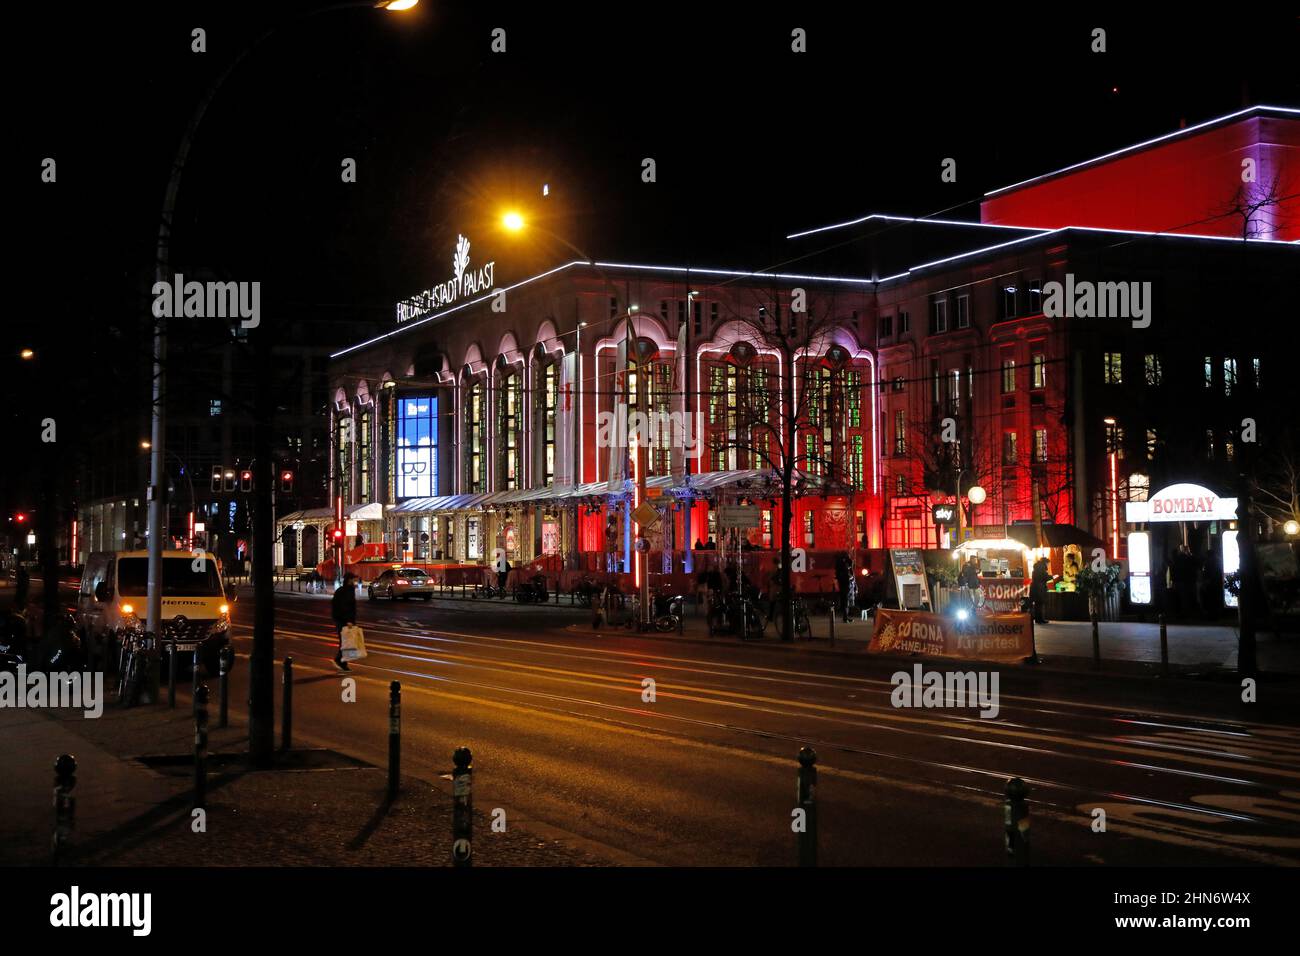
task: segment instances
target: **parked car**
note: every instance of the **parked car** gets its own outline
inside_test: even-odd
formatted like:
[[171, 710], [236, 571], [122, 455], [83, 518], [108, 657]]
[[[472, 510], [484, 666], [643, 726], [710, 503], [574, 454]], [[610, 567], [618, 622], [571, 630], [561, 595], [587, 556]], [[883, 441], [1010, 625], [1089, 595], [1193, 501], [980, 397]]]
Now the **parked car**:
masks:
[[373, 601], [383, 597], [393, 600], [400, 598], [408, 600], [414, 597], [420, 597], [427, 601], [433, 597], [433, 581], [426, 572], [418, 568], [393, 568], [385, 571], [368, 585], [368, 598]]

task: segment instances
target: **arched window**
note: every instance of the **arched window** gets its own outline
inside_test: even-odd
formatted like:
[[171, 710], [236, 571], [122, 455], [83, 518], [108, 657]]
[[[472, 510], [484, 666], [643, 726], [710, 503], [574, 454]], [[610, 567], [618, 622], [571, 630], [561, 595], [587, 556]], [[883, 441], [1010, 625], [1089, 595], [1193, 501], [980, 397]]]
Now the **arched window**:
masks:
[[496, 432], [498, 452], [497, 490], [511, 490], [519, 488], [522, 479], [521, 452], [523, 416], [522, 375], [518, 368], [511, 367], [500, 375], [498, 391]]
[[469, 493], [478, 493], [485, 490], [484, 460], [483, 456], [486, 436], [485, 391], [482, 379], [476, 378], [466, 387], [463, 408], [463, 424], [464, 445], [462, 452], [464, 467], [464, 492]]

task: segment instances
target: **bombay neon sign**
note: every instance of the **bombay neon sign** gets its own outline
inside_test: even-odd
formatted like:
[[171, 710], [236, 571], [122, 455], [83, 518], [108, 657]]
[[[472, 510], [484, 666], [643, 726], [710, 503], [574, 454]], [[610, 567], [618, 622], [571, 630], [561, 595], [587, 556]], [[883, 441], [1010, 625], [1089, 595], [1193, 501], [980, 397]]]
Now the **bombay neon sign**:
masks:
[[1125, 510], [1126, 520], [1130, 522], [1167, 522], [1209, 520], [1234, 520], [1237, 516], [1237, 498], [1222, 498], [1205, 487], [1188, 483], [1181, 483], [1166, 487], [1155, 493], [1145, 502], [1127, 502]]

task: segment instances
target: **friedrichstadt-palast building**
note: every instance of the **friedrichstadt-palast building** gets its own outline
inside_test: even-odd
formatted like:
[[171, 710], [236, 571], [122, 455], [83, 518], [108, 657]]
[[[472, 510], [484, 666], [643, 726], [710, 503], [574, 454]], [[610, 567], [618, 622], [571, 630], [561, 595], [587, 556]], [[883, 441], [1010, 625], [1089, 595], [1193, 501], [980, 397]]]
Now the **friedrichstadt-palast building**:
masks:
[[[779, 546], [780, 490], [771, 465], [794, 465], [793, 543], [809, 550], [951, 546], [956, 530], [935, 517], [960, 494], [969, 534], [1026, 522], [1073, 528], [1123, 561], [1129, 532], [1148, 528], [1155, 565], [1185, 541], [1203, 551], [1219, 545], [1241, 461], [1295, 407], [1287, 356], [1276, 348], [1296, 318], [1294, 288], [1300, 252], [1300, 110], [1256, 106], [988, 193], [976, 222], [871, 213], [791, 234], [789, 262], [832, 261], [817, 251], [835, 248], [833, 267], [745, 271], [575, 259], [531, 275], [512, 275], [507, 261], [478, 261], [473, 237], [459, 236], [432, 288], [398, 305], [392, 330], [331, 355], [332, 507], [284, 519], [284, 564], [307, 567], [328, 556], [322, 537], [339, 513], [370, 550], [411, 562], [490, 562], [501, 548], [513, 565], [546, 557], [554, 568], [627, 569], [637, 536], [646, 535], [651, 570], [689, 571], [696, 542], [719, 541], [733, 524], [755, 549]], [[1192, 485], [1215, 499], [1203, 514], [1136, 508], [1174, 486]], [[640, 476], [657, 515], [643, 526], [632, 518]], [[793, 428], [795, 459], [773, 446], [784, 425]], [[985, 500], [969, 502], [966, 489], [979, 484]]]

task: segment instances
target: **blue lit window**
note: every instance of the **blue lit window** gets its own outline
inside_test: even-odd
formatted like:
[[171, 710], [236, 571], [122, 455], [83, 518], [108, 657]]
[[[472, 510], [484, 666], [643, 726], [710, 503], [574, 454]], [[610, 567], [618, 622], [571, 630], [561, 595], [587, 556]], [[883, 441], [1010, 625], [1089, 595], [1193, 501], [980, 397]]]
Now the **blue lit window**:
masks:
[[398, 400], [398, 414], [396, 460], [397, 498], [429, 497], [437, 495], [437, 400], [434, 396], [404, 396]]

